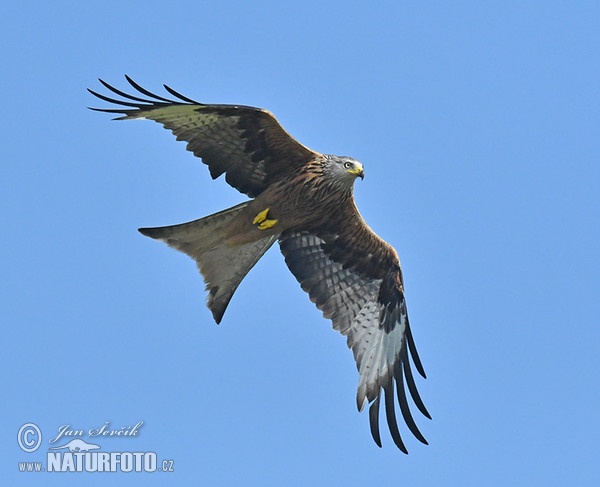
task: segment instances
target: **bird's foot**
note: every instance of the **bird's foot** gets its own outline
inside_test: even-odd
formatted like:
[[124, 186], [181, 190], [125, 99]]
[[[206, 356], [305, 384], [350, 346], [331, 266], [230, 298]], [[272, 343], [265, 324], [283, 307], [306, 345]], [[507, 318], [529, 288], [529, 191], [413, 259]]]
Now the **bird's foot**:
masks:
[[258, 226], [259, 230], [265, 230], [273, 227], [278, 221], [277, 219], [267, 219], [270, 208], [266, 208], [258, 213], [253, 220], [253, 224]]

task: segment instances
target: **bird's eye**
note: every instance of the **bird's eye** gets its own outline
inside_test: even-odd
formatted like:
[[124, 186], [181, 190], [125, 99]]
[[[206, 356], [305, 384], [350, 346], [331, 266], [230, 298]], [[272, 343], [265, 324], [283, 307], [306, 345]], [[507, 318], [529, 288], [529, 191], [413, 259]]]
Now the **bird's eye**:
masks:
[[344, 164], [344, 168], [346, 169], [350, 169], [352, 167], [352, 163], [348, 161], [347, 160]]

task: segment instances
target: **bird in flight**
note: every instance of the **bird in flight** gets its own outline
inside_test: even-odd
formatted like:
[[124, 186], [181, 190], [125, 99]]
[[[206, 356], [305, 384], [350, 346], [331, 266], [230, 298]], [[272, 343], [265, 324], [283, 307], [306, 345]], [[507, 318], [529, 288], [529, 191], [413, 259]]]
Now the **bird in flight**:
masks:
[[199, 103], [164, 85], [171, 99], [148, 91], [126, 76], [136, 94], [124, 92], [101, 80], [102, 85], [113, 94], [109, 97], [89, 89], [91, 94], [117, 107], [91, 109], [121, 115], [117, 120], [148, 119], [160, 123], [180, 140], [187, 142], [187, 149], [207, 165], [213, 180], [224, 174], [228, 184], [251, 198], [247, 201], [196, 221], [170, 226], [138, 229], [143, 235], [160, 240], [194, 259], [204, 279], [208, 293], [207, 304], [216, 322], [220, 322], [235, 291], [245, 276], [267, 250], [277, 241], [289, 269], [325, 317], [332, 320], [333, 327], [346, 337], [357, 364], [359, 381], [356, 399], [359, 412], [368, 404], [371, 436], [380, 448], [379, 409], [382, 395], [387, 422], [392, 439], [401, 451], [408, 453], [399, 431], [395, 408], [396, 400], [407, 427], [418, 440], [427, 445], [412, 416], [405, 389], [406, 385], [415, 406], [426, 418], [431, 418], [418, 392], [411, 367], [411, 360], [421, 377], [426, 378], [409, 326], [400, 261], [395, 249], [378, 236], [364, 221], [353, 200], [354, 180], [365, 178], [362, 163], [350, 157], [321, 154], [306, 147], [289, 135], [269, 111], [249, 106]]

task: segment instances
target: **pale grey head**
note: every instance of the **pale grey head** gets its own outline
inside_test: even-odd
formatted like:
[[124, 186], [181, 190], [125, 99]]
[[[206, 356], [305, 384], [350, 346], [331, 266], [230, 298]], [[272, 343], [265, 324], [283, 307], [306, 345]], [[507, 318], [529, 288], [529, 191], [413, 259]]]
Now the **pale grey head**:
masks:
[[324, 166], [324, 174], [332, 178], [339, 187], [347, 190], [352, 188], [353, 184], [357, 177], [364, 179], [364, 172], [363, 165], [357, 160], [347, 156], [325, 155], [326, 159]]

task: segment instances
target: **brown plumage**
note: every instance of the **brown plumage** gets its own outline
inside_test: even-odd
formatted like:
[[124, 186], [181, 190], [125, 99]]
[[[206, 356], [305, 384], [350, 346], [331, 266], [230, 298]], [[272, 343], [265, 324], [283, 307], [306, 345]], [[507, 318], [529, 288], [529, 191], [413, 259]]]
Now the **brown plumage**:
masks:
[[383, 394], [388, 426], [394, 442], [403, 452], [407, 452], [397, 427], [394, 391], [405, 423], [418, 440], [427, 443], [412, 418], [405, 391], [405, 383], [416, 406], [426, 417], [430, 417], [418, 393], [410, 366], [409, 353], [418, 372], [426, 377], [417, 353], [408, 321], [400, 262], [394, 249], [373, 232], [360, 215], [353, 200], [353, 185], [356, 178], [363, 177], [362, 165], [352, 158], [320, 154], [309, 149], [292, 138], [269, 111], [247, 106], [201, 104], [182, 95], [165, 85], [165, 89], [175, 100], [155, 95], [126, 77], [128, 82], [143, 96], [128, 94], [100, 80], [107, 89], [124, 99], [119, 100], [89, 90], [94, 96], [120, 107], [96, 110], [122, 115], [118, 119], [146, 118], [160, 123], [175, 134], [176, 138], [187, 142], [187, 148], [207, 164], [213, 180], [223, 174], [230, 185], [251, 197], [248, 201], [210, 216], [184, 224], [165, 227], [139, 229], [142, 234], [161, 240], [192, 257], [203, 275], [209, 295], [207, 302], [216, 322], [220, 322], [233, 294], [244, 277], [274, 242], [278, 241], [288, 267], [325, 317], [331, 319], [334, 328], [347, 337], [348, 345], [353, 351], [360, 377], [356, 400], [359, 411], [370, 402], [369, 418], [373, 438], [380, 447], [379, 404]]

